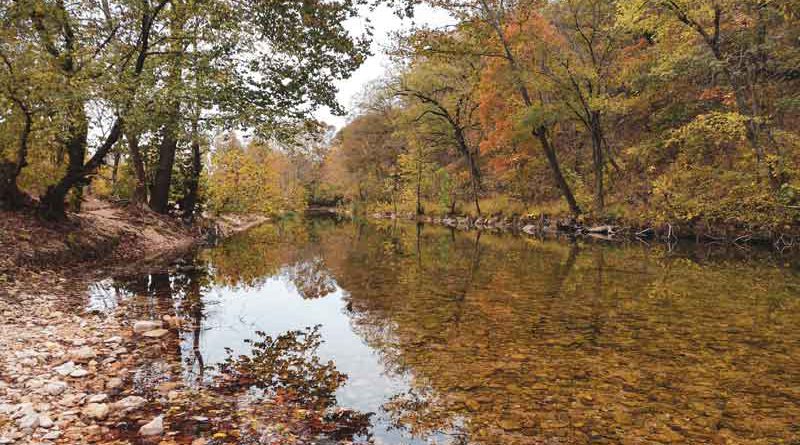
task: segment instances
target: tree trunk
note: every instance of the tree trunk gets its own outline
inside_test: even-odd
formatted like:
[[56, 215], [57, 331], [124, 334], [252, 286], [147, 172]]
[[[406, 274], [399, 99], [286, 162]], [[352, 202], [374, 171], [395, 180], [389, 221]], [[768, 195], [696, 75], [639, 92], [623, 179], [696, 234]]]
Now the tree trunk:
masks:
[[177, 145], [177, 123], [175, 119], [165, 127], [162, 141], [159, 147], [159, 153], [158, 164], [151, 193], [150, 204], [151, 209], [157, 213], [166, 214], [168, 210], [169, 195], [172, 177], [172, 173]]
[[[509, 44], [500, 19], [497, 15], [495, 10], [491, 8], [486, 0], [480, 0], [481, 6], [486, 14], [490, 25], [495, 32], [503, 48], [503, 52], [513, 74], [517, 89], [524, 103], [527, 107], [531, 107], [533, 104], [528, 90], [519, 74], [519, 66]], [[567, 201], [571, 211], [575, 217], [581, 214], [581, 210], [576, 201], [568, 184], [564, 178], [554, 149], [549, 140], [545, 126], [540, 126], [531, 131], [533, 136], [537, 138], [540, 142], [554, 177], [554, 179], [563, 196]]]
[[71, 188], [83, 186], [88, 182], [84, 174], [84, 164], [86, 152], [88, 133], [88, 121], [82, 100], [72, 104], [70, 112], [71, 119], [68, 129], [67, 139], [64, 145], [67, 153], [68, 161], [66, 175], [56, 184], [49, 186], [40, 200], [39, 212], [42, 217], [49, 220], [62, 220], [66, 218], [66, 210], [65, 199]]
[[424, 211], [421, 202], [421, 192], [422, 170], [422, 161], [418, 155], [417, 164], [417, 178], [416, 201], [416, 215], [420, 216], [424, 214]]
[[590, 118], [593, 162], [594, 166], [594, 197], [595, 211], [598, 217], [604, 215], [604, 169], [605, 163], [603, 147], [603, 141], [600, 117], [599, 112], [591, 112]]
[[23, 112], [24, 120], [23, 128], [20, 134], [17, 150], [15, 162], [6, 162], [0, 163], [0, 206], [11, 210], [20, 208], [26, 201], [26, 196], [18, 187], [17, 180], [24, 167], [27, 166], [27, 159], [28, 143], [32, 125], [32, 117], [25, 106], [20, 101], [18, 103]]
[[187, 186], [186, 194], [183, 200], [183, 217], [189, 221], [193, 221], [198, 199], [199, 184], [202, 171], [202, 159], [201, 148], [197, 132], [197, 121], [192, 124], [194, 137], [191, 145], [192, 157], [191, 163], [192, 171]]
[[568, 205], [572, 214], [576, 216], [581, 214], [582, 212], [576, 201], [572, 192], [561, 171], [556, 155], [555, 151], [551, 145], [548, 137], [547, 130], [544, 126], [541, 126], [532, 132], [533, 136], [537, 138], [547, 159], [554, 177], [557, 186], [560, 190]]
[[117, 151], [114, 155], [113, 162], [111, 182], [112, 180], [112, 193], [116, 189], [118, 178], [119, 165], [121, 160], [121, 152]]
[[144, 205], [147, 201], [147, 182], [144, 164], [140, 149], [138, 136], [129, 133], [126, 137], [128, 144], [135, 177], [135, 184], [132, 199], [132, 203], [139, 205]]

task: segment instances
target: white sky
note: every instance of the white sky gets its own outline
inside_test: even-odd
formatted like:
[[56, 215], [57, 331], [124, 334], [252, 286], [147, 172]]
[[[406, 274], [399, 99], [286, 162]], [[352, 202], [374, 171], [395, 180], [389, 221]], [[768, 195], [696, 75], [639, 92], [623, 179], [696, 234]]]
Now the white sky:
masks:
[[[350, 78], [337, 83], [339, 91], [337, 98], [349, 113], [353, 102], [369, 82], [382, 77], [389, 67], [389, 60], [384, 50], [389, 45], [392, 32], [409, 29], [415, 24], [420, 26], [425, 25], [433, 27], [439, 27], [454, 24], [455, 20], [445, 11], [424, 6], [416, 7], [414, 21], [408, 19], [404, 20], [399, 19], [388, 7], [382, 5], [374, 11], [370, 12], [367, 10], [363, 15], [370, 18], [374, 31], [372, 46], [372, 51], [374, 55], [366, 59], [364, 63]], [[345, 125], [348, 117], [340, 117], [332, 115], [326, 107], [316, 112], [315, 116], [319, 119], [333, 125], [338, 129]], [[363, 31], [365, 23], [364, 18], [358, 18], [348, 23], [352, 33], [358, 35]]]

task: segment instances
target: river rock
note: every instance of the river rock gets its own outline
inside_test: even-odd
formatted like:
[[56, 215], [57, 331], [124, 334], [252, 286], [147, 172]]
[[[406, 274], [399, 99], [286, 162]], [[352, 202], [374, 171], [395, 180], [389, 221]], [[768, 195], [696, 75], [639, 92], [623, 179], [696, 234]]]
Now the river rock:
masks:
[[139, 431], [139, 434], [143, 436], [150, 436], [161, 435], [163, 432], [163, 416], [158, 416], [148, 423], [142, 426]]
[[169, 331], [165, 329], [157, 329], [149, 331], [148, 331], [143, 334], [145, 337], [154, 338], [158, 338], [162, 337], [168, 333]]
[[49, 432], [43, 436], [42, 437], [43, 439], [48, 440], [56, 440], [61, 436], [61, 432], [56, 430]]
[[114, 410], [123, 413], [139, 409], [145, 405], [147, 401], [143, 398], [138, 396], [128, 396], [114, 403], [113, 406]]
[[76, 366], [74, 362], [70, 361], [61, 365], [54, 368], [54, 369], [59, 375], [66, 376], [70, 375], [72, 372], [76, 370]]
[[116, 389], [122, 387], [123, 383], [122, 379], [118, 378], [115, 377], [108, 380], [106, 384], [106, 388], [110, 390]]
[[88, 400], [89, 403], [101, 403], [105, 402], [108, 398], [108, 394], [96, 394], [89, 397]]
[[50, 417], [46, 414], [43, 414], [39, 415], [39, 426], [47, 429], [51, 428], [54, 424]]
[[81, 368], [78, 368], [74, 370], [69, 374], [70, 377], [79, 378], [87, 376], [90, 372], [86, 370]]
[[76, 362], [80, 362], [84, 363], [89, 361], [97, 357], [96, 353], [90, 346], [84, 346], [77, 349], [72, 350], [69, 354], [71, 359]]
[[44, 391], [48, 394], [54, 396], [62, 394], [68, 386], [65, 382], [59, 381], [51, 381], [45, 385]]
[[133, 324], [133, 329], [135, 333], [139, 334], [158, 329], [162, 327], [162, 323], [159, 321], [138, 321]]
[[107, 404], [101, 403], [89, 403], [84, 408], [82, 412], [88, 417], [99, 420], [103, 420], [108, 416], [109, 412], [109, 408]]
[[34, 429], [39, 426], [40, 417], [37, 413], [33, 412], [34, 413], [29, 413], [20, 418], [17, 422], [17, 426], [21, 429], [25, 430], [26, 429]]

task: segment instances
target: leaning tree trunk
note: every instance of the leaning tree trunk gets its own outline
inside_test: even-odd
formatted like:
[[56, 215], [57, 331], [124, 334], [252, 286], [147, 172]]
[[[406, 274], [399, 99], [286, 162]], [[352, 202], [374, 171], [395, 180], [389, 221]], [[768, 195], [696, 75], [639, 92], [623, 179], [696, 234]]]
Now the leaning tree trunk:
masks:
[[66, 206], [65, 201], [68, 193], [74, 187], [86, 185], [87, 179], [83, 173], [88, 134], [88, 121], [82, 102], [74, 103], [71, 112], [72, 119], [68, 129], [68, 136], [65, 144], [68, 160], [67, 171], [64, 177], [57, 183], [48, 187], [45, 193], [40, 199], [39, 214], [49, 220], [63, 220], [66, 216]]
[[554, 177], [557, 186], [561, 191], [563, 196], [567, 202], [571, 212], [575, 216], [581, 215], [581, 210], [570, 188], [563, 175], [558, 162], [555, 151], [550, 143], [546, 128], [541, 126], [531, 133], [539, 139], [543, 151], [547, 159]]

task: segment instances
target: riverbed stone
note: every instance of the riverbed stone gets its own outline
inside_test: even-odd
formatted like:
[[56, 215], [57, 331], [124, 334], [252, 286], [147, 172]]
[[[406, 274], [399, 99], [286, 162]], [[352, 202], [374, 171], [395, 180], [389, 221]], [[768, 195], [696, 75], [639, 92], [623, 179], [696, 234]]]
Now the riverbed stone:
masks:
[[39, 426], [40, 418], [39, 413], [32, 412], [34, 413], [29, 413], [25, 415], [18, 419], [17, 424], [18, 428], [25, 430], [28, 429], [33, 429]]
[[76, 370], [76, 366], [74, 362], [70, 361], [58, 366], [54, 368], [55, 372], [62, 376], [69, 376], [72, 372]]
[[143, 334], [143, 336], [150, 338], [159, 338], [169, 333], [169, 331], [165, 329], [156, 329], [154, 330], [148, 331]]
[[138, 334], [144, 333], [150, 331], [161, 328], [162, 324], [160, 321], [144, 320], [142, 321], [138, 321], [134, 323], [133, 328], [134, 332]]
[[95, 419], [100, 420], [105, 419], [108, 415], [110, 410], [108, 405], [104, 403], [90, 403], [83, 409], [82, 413], [88, 417]]
[[108, 398], [107, 394], [102, 393], [100, 394], [96, 394], [89, 397], [88, 400], [89, 403], [101, 403], [105, 402]]
[[62, 394], [66, 390], [68, 386], [65, 382], [59, 381], [51, 381], [45, 385], [44, 389], [46, 393], [50, 395], [55, 396]]
[[116, 402], [112, 405], [114, 410], [123, 413], [136, 410], [144, 406], [148, 402], [144, 398], [137, 396], [128, 396]]
[[97, 357], [97, 355], [93, 348], [87, 346], [83, 346], [76, 349], [71, 350], [69, 354], [71, 359], [76, 362], [85, 363]]
[[40, 414], [39, 417], [39, 426], [43, 428], [49, 429], [50, 428], [54, 425], [54, 423], [50, 417], [46, 414]]
[[77, 368], [72, 371], [69, 375], [70, 377], [79, 378], [89, 375], [89, 371], [86, 370], [81, 368]]
[[142, 426], [139, 431], [140, 435], [145, 436], [152, 436], [159, 435], [163, 434], [163, 416], [158, 416], [148, 423]]

